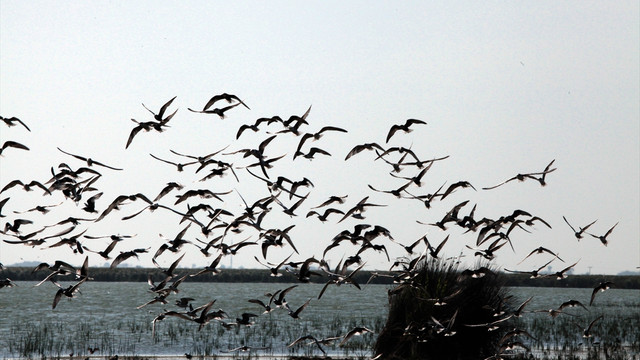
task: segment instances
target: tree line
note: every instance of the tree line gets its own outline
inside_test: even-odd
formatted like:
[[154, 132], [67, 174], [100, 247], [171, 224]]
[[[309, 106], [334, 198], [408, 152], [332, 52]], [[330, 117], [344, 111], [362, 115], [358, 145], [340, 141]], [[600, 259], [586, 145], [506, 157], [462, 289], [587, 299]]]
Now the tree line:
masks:
[[[611, 281], [615, 284], [615, 288], [624, 289], [640, 289], [640, 276], [634, 275], [572, 275], [558, 282], [555, 277], [547, 277], [531, 278], [526, 274], [515, 274], [499, 273], [504, 279], [506, 286], [517, 287], [556, 287], [579, 288], [593, 288], [594, 284], [604, 281]], [[271, 276], [270, 270], [265, 269], [224, 269], [219, 274], [212, 276], [208, 274], [189, 278], [188, 282], [211, 282], [286, 283], [298, 282], [294, 274], [285, 273], [278, 277]], [[146, 282], [150, 276], [154, 279], [164, 278], [161, 270], [156, 268], [126, 267], [112, 269], [100, 267], [90, 268], [89, 273], [93, 281], [106, 282]], [[10, 267], [0, 271], [0, 278], [8, 278], [14, 281], [40, 281], [48, 275], [43, 272], [33, 272], [33, 267]], [[362, 270], [354, 274], [354, 278], [361, 286], [367, 283], [374, 284], [393, 284], [392, 272], [375, 272]], [[323, 283], [327, 281], [326, 276], [311, 276], [310, 283]], [[179, 274], [195, 273], [194, 269], [178, 268], [175, 272]], [[74, 280], [74, 275], [61, 276], [55, 276], [56, 281]]]

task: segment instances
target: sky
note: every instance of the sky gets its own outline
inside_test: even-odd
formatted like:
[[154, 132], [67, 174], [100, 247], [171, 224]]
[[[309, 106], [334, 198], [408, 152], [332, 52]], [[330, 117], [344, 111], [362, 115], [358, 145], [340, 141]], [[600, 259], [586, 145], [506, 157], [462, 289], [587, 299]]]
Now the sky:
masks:
[[[466, 216], [476, 204], [475, 217], [497, 219], [519, 209], [548, 221], [510, 233], [511, 244], [502, 247], [493, 261], [496, 267], [529, 272], [554, 258], [547, 253], [524, 258], [540, 246], [559, 255], [550, 265], [555, 272], [574, 263], [576, 273], [614, 274], [640, 267], [640, 19], [638, 2], [544, 1], [512, 2], [439, 1], [429, 2], [242, 1], [232, 3], [193, 1], [24, 2], [0, 1], [0, 116], [20, 118], [31, 129], [0, 123], [0, 142], [16, 141], [29, 147], [29, 151], [6, 147], [0, 158], [0, 186], [15, 180], [46, 182], [62, 162], [75, 169], [86, 164], [56, 148], [125, 170], [93, 167], [103, 175], [77, 205], [59, 192], [49, 195], [14, 187], [0, 193], [0, 200], [9, 198], [2, 210], [2, 224], [20, 218], [34, 221], [20, 228], [23, 235], [70, 217], [96, 218], [81, 209], [87, 196], [103, 191], [95, 206], [102, 212], [118, 195], [142, 193], [152, 200], [167, 182], [174, 181], [186, 186], [158, 201], [184, 213], [186, 204], [173, 205], [174, 196], [189, 189], [208, 189], [222, 194], [223, 201], [193, 198], [184, 203], [206, 203], [240, 215], [244, 208], [239, 194], [250, 203], [270, 194], [264, 183], [243, 169], [252, 159], [224, 153], [253, 148], [272, 134], [278, 135], [264, 150], [268, 158], [286, 155], [268, 170], [269, 178], [310, 179], [315, 186], [298, 191], [310, 194], [290, 218], [276, 202], [265, 218], [264, 228], [294, 227], [289, 232], [299, 254], [287, 246], [269, 249], [267, 261], [277, 263], [292, 254], [294, 262], [321, 255], [336, 234], [362, 223], [386, 227], [395, 241], [380, 236], [373, 243], [385, 246], [391, 259], [370, 248], [361, 254], [367, 269], [388, 269], [394, 260], [407, 254], [403, 248], [426, 235], [434, 246], [450, 235], [442, 251], [447, 256], [460, 256], [465, 266], [475, 266], [477, 232], [465, 232], [450, 223], [446, 232], [433, 225], [458, 203], [469, 200], [459, 213]], [[169, 211], [144, 212], [129, 221], [120, 219], [144, 208], [142, 200], [124, 204], [100, 221], [82, 223], [70, 235], [136, 235], [118, 244], [110, 256], [135, 248], [150, 248], [150, 253], [122, 264], [152, 266], [151, 256], [166, 239], [175, 237], [187, 225]], [[391, 167], [369, 150], [344, 160], [354, 146], [367, 143], [409, 148], [423, 160], [449, 156], [432, 164], [421, 183], [408, 188], [413, 195], [427, 194], [466, 180], [476, 188], [460, 188], [428, 209], [421, 202], [371, 190], [393, 190], [408, 182], [389, 175]], [[343, 127], [348, 133], [326, 131], [321, 139], [304, 143], [328, 151], [331, 155], [292, 159], [300, 137], [280, 132], [281, 124], [261, 125], [259, 133], [248, 130], [236, 141], [237, 128], [262, 117], [301, 115], [312, 106], [301, 132], [315, 133], [325, 126]], [[5, 266], [26, 261], [81, 263], [87, 255], [92, 266], [108, 262], [95, 253], [75, 254], [66, 246], [48, 248], [60, 238], [50, 238], [39, 248], [0, 242], [0, 260]], [[195, 164], [178, 173], [175, 166], [150, 158], [149, 154], [177, 163], [189, 160], [169, 152], [200, 156], [225, 149], [214, 158], [232, 163], [240, 181], [231, 176], [200, 181], [206, 171], [195, 174]], [[326, 223], [304, 215], [332, 195], [348, 196], [339, 209], [346, 211], [368, 195], [368, 202], [386, 206], [368, 207], [362, 220], [331, 215]], [[139, 132], [126, 150], [125, 144], [136, 121], [153, 121], [143, 104], [155, 112], [175, 96], [166, 113], [178, 110], [165, 132]], [[239, 106], [229, 110], [225, 118], [188, 111], [202, 108], [212, 96], [224, 93], [237, 95], [250, 109]], [[182, 253], [186, 254], [180, 265], [201, 267], [212, 262], [189, 243], [176, 254], [163, 254], [156, 260], [166, 267]], [[249, 246], [222, 261], [223, 266], [261, 268], [253, 256], [262, 259], [259, 246]], [[534, 181], [511, 181], [492, 190], [483, 190], [522, 173], [541, 172], [552, 160], [555, 170], [547, 175], [545, 187]], [[587, 231], [601, 236], [617, 222], [606, 247], [593, 236], [576, 239], [563, 217], [578, 228], [597, 220]], [[326, 253], [330, 265], [356, 253], [360, 247], [344, 243]], [[427, 123], [412, 125], [410, 133], [399, 131], [386, 143], [390, 128], [409, 119], [419, 119]], [[255, 230], [224, 236], [229, 245], [244, 240], [262, 242]], [[92, 250], [103, 250], [110, 240], [79, 237], [82, 244]], [[185, 239], [208, 241], [195, 225], [188, 228]], [[37, 205], [55, 205], [47, 215], [26, 211]], [[414, 177], [420, 170], [406, 165], [397, 176]], [[66, 226], [50, 226], [37, 236], [55, 234]], [[287, 207], [293, 203], [284, 193], [279, 198]], [[390, 153], [384, 158], [398, 162], [400, 154]], [[1, 239], [16, 240], [10, 231]]]

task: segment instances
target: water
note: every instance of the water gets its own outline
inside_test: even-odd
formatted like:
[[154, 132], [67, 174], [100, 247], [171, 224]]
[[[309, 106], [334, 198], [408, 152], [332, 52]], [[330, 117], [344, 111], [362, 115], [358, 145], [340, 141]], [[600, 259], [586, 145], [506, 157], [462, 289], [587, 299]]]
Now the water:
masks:
[[[87, 354], [87, 347], [98, 347], [100, 355], [127, 354], [147, 355], [224, 354], [229, 350], [245, 345], [260, 349], [255, 353], [266, 355], [296, 354], [311, 355], [322, 355], [315, 346], [300, 345], [290, 348], [286, 346], [300, 336], [309, 334], [318, 338], [343, 335], [355, 326], [364, 326], [378, 333], [386, 320], [388, 285], [365, 285], [361, 291], [350, 285], [329, 286], [321, 300], [316, 299], [323, 284], [300, 284], [287, 294], [286, 298], [293, 310], [311, 298], [309, 306], [302, 311], [299, 319], [292, 319], [283, 308], [264, 315], [260, 306], [247, 301], [251, 299], [269, 300], [265, 295], [295, 284], [235, 283], [182, 283], [179, 292], [168, 297], [169, 304], [152, 304], [139, 309], [135, 309], [153, 298], [146, 283], [106, 282], [88, 282], [82, 285], [80, 294], [74, 299], [63, 298], [53, 311], [51, 305], [57, 288], [49, 282], [35, 288], [33, 282], [18, 282], [18, 287], [0, 289], [0, 356], [4, 358], [24, 356], [26, 347], [33, 346], [31, 355], [66, 356], [72, 352], [76, 354]], [[620, 338], [627, 344], [640, 343], [638, 328], [640, 327], [640, 290], [612, 289], [598, 295], [592, 307], [588, 306], [592, 289], [540, 288], [511, 288], [517, 304], [534, 295], [526, 310], [530, 311], [557, 308], [562, 302], [572, 299], [582, 302], [590, 309], [573, 308], [566, 311], [564, 330], [560, 329], [559, 320], [544, 313], [533, 312], [522, 321], [529, 328], [541, 327], [554, 329], [548, 336], [531, 343], [539, 349], [552, 348], [556, 337], [562, 336], [578, 346], [582, 341], [580, 328], [575, 324], [584, 325], [601, 314], [610, 319], [594, 329], [599, 339]], [[151, 333], [152, 319], [165, 310], [181, 310], [173, 303], [181, 297], [191, 297], [195, 307], [217, 299], [211, 310], [223, 309], [229, 316], [225, 321], [232, 322], [244, 312], [260, 314], [253, 326], [226, 330], [220, 323], [213, 321], [198, 332], [198, 324], [172, 316], [156, 323], [156, 336]], [[368, 356], [376, 335], [366, 334], [352, 338], [345, 346], [329, 345], [322, 347], [329, 354]], [[618, 322], [614, 317], [620, 318], [635, 331], [630, 334], [628, 328], [611, 325]]]
[[[310, 334], [318, 338], [343, 335], [355, 326], [365, 326], [377, 331], [386, 318], [387, 285], [366, 285], [360, 290], [349, 285], [329, 286], [319, 301], [317, 297], [323, 284], [215, 283], [184, 283], [180, 285], [180, 293], [168, 296], [168, 304], [155, 303], [136, 310], [135, 308], [154, 298], [146, 283], [106, 282], [88, 282], [82, 285], [80, 294], [74, 299], [62, 298], [54, 311], [50, 308], [57, 288], [48, 282], [36, 288], [32, 282], [19, 282], [17, 287], [1, 289], [0, 295], [0, 356], [17, 356], [19, 339], [31, 337], [41, 332], [40, 324], [47, 324], [46, 336], [53, 338], [54, 346], [45, 352], [52, 355], [84, 354], [87, 347], [99, 347], [104, 354], [164, 354], [171, 355], [219, 353], [245, 345], [256, 347], [269, 347], [259, 353], [284, 354], [294, 352], [320, 354], [318, 349], [305, 346], [285, 347], [300, 336]], [[259, 314], [253, 326], [226, 331], [220, 324], [213, 321], [198, 332], [198, 324], [174, 317], [157, 322], [155, 339], [151, 334], [152, 319], [165, 310], [182, 310], [173, 303], [181, 297], [194, 297], [194, 307], [216, 300], [211, 310], [223, 309], [228, 315], [227, 322], [232, 322], [244, 312]], [[247, 301], [251, 299], [259, 299], [266, 303], [270, 299], [263, 294], [292, 286], [299, 285], [287, 293], [286, 300], [294, 310], [311, 298], [310, 304], [300, 313], [300, 319], [293, 319], [282, 308], [265, 315], [259, 305]], [[365, 343], [356, 338], [349, 342], [348, 352], [369, 353], [363, 349], [371, 343], [373, 335], [364, 335]], [[344, 349], [328, 346], [325, 351], [343, 353]], [[65, 287], [71, 283], [61, 283]]]

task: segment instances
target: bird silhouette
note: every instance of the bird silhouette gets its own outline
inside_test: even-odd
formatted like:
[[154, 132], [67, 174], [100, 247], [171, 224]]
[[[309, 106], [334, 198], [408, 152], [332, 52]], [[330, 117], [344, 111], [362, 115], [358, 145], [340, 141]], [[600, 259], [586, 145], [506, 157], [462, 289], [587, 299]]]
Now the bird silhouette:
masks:
[[604, 281], [599, 284], [593, 289], [589, 305], [593, 305], [595, 298], [598, 293], [603, 292], [609, 289], [614, 286], [614, 283], [610, 281]]
[[588, 234], [595, 238], [600, 240], [603, 245], [606, 246], [608, 245], [608, 241], [607, 237], [610, 235], [613, 230], [618, 224], [617, 222], [616, 224], [611, 227], [604, 235], [596, 235], [589, 233]]
[[30, 132], [31, 131], [29, 128], [23, 121], [16, 117], [7, 118], [0, 116], [0, 120], [2, 121], [9, 127], [15, 126], [16, 124], [17, 123], [21, 125]]
[[420, 124], [427, 124], [426, 122], [421, 120], [415, 119], [407, 119], [404, 124], [396, 124], [391, 126], [393, 127], [390, 128], [386, 138], [386, 143], [388, 143], [392, 136], [398, 131], [402, 131], [406, 133], [410, 133], [413, 129], [409, 128], [413, 125]]
[[563, 218], [564, 220], [567, 224], [574, 232], [575, 237], [579, 240], [583, 238], [583, 235], [588, 228], [594, 224], [597, 220], [595, 220], [592, 222], [583, 227], [581, 227], [577, 230], [572, 226], [566, 218], [564, 215]]
[[13, 148], [25, 150], [30, 150], [28, 147], [20, 143], [13, 141], [8, 140], [10, 141], [5, 141], [0, 149], [0, 155], [2, 155], [5, 149], [10, 148], [10, 147]]
[[207, 114], [213, 114], [218, 115], [221, 119], [225, 119], [226, 117], [226, 112], [235, 107], [239, 105], [240, 105], [240, 103], [236, 103], [236, 104], [231, 105], [221, 108], [215, 108], [212, 110], [203, 110], [201, 111], [188, 108], [188, 110], [193, 112]]
[[250, 109], [238, 96], [231, 94], [225, 93], [221, 93], [223, 94], [218, 94], [213, 96], [205, 105], [203, 108], [203, 112], [207, 110], [217, 102], [221, 100], [225, 100], [229, 103], [236, 101], [240, 104], [241, 104], [245, 107], [250, 110]]
[[58, 147], [57, 149], [63, 153], [65, 154], [86, 162], [87, 166], [91, 167], [91, 166], [95, 165], [100, 166], [114, 170], [120, 171], [124, 169], [120, 168], [116, 168], [102, 163], [94, 160], [93, 159], [69, 153], [63, 150]]

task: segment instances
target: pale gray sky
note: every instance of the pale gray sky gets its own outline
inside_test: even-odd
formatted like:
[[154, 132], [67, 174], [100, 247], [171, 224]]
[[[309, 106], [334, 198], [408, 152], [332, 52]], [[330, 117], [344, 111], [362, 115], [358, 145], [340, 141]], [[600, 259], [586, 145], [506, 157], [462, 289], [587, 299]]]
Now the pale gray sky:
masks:
[[[121, 172], [102, 170], [103, 177], [95, 184], [104, 194], [96, 206], [103, 210], [117, 195], [141, 192], [153, 198], [167, 181], [179, 181], [188, 189], [208, 188], [219, 192], [236, 189], [253, 201], [268, 194], [261, 183], [239, 169], [240, 185], [231, 177], [201, 183], [191, 167], [178, 174], [172, 166], [152, 159], [149, 154], [184, 163], [168, 149], [201, 156], [229, 145], [228, 151], [256, 146], [276, 125], [259, 133], [248, 132], [235, 142], [237, 128], [260, 117], [300, 115], [313, 104], [305, 131], [316, 131], [327, 125], [344, 127], [349, 134], [330, 133], [313, 145], [328, 150], [333, 156], [290, 161], [299, 139], [285, 133], [268, 146], [268, 156], [288, 155], [270, 173], [300, 179], [305, 175], [316, 185], [294, 220], [283, 214], [271, 216], [268, 227], [296, 224], [291, 234], [300, 252], [291, 260], [320, 255], [335, 234], [362, 222], [386, 226], [398, 242], [409, 244], [426, 234], [436, 244], [448, 233], [415, 222], [435, 222], [456, 204], [469, 198], [464, 215], [477, 203], [476, 217], [498, 218], [520, 208], [549, 221], [553, 229], [538, 225], [531, 234], [520, 231], [511, 235], [517, 253], [504, 246], [495, 262], [510, 269], [531, 270], [548, 261], [544, 256], [516, 265], [533, 249], [542, 246], [555, 250], [566, 263], [553, 262], [556, 270], [578, 261], [577, 272], [615, 273], [640, 267], [640, 204], [639, 16], [638, 1], [420, 2], [245, 1], [241, 2], [37, 2], [0, 1], [0, 116], [21, 118], [32, 130], [0, 124], [1, 141], [14, 140], [29, 146], [30, 152], [9, 148], [2, 153], [0, 182], [2, 186], [15, 179], [47, 181], [52, 167], [64, 162], [75, 168], [83, 164], [59, 152], [55, 147], [125, 169]], [[388, 175], [389, 167], [366, 151], [344, 162], [345, 155], [354, 145], [373, 141], [385, 146], [410, 146], [423, 159], [449, 155], [447, 160], [434, 164], [415, 194], [425, 194], [462, 179], [471, 182], [479, 191], [463, 189], [428, 210], [419, 203], [371, 191], [368, 184], [380, 189], [398, 188], [403, 182]], [[158, 234], [174, 237], [184, 226], [159, 211], [122, 222], [118, 220], [141, 209], [142, 205], [132, 202], [98, 223], [77, 227], [76, 232], [88, 228], [86, 235], [139, 234], [118, 246], [113, 254], [137, 247], [152, 247], [152, 253], [163, 241]], [[15, 187], [0, 194], [0, 199], [11, 197], [3, 209], [3, 223], [21, 217], [35, 220], [22, 231], [26, 234], [70, 216], [88, 217], [73, 201], [55, 208], [45, 216], [13, 213], [63, 201], [63, 195], [41, 196], [38, 190], [29, 194]], [[303, 215], [330, 195], [349, 195], [345, 210], [368, 194], [372, 202], [388, 206], [367, 211], [365, 220], [328, 221], [325, 225]], [[0, 243], [0, 261], [6, 265], [27, 260], [81, 262], [85, 258], [65, 248], [43, 249]], [[170, 110], [179, 109], [165, 133], [139, 133], [127, 151], [124, 146], [134, 124], [130, 119], [151, 120], [142, 103], [154, 110], [176, 95]], [[237, 106], [226, 118], [189, 112], [186, 108], [201, 108], [212, 96], [224, 92], [239, 95], [252, 110]], [[557, 170], [549, 175], [546, 188], [532, 181], [511, 182], [491, 191], [480, 190], [520, 173], [540, 171], [554, 158]], [[602, 235], [618, 221], [607, 248], [589, 235], [578, 243], [561, 216], [580, 226], [598, 220], [589, 230]], [[475, 236], [454, 231], [443, 251], [452, 256], [463, 250], [472, 261]], [[412, 117], [428, 122], [407, 135], [399, 132], [385, 145], [388, 129]], [[234, 266], [256, 267], [257, 246], [234, 258]], [[385, 256], [369, 250], [364, 253], [368, 268], [388, 269]], [[187, 246], [182, 265], [210, 263], [192, 246]], [[357, 248], [344, 245], [328, 252], [332, 262], [356, 253]], [[239, 214], [242, 210], [238, 195], [229, 194], [225, 203], [210, 202]], [[401, 246], [379, 239], [375, 242], [386, 245], [392, 259], [405, 254]], [[269, 261], [277, 262], [292, 253], [290, 248], [269, 250]], [[87, 248], [106, 248], [108, 240], [83, 240]], [[249, 230], [226, 241], [236, 242], [256, 233]], [[185, 237], [204, 239], [193, 226]], [[92, 265], [105, 262], [96, 254], [89, 254]], [[150, 256], [142, 256], [139, 265], [151, 266]], [[400, 175], [411, 177], [417, 172], [407, 167]], [[230, 157], [238, 167], [247, 164], [246, 160]], [[163, 254], [162, 263], [171, 263], [172, 257]]]

